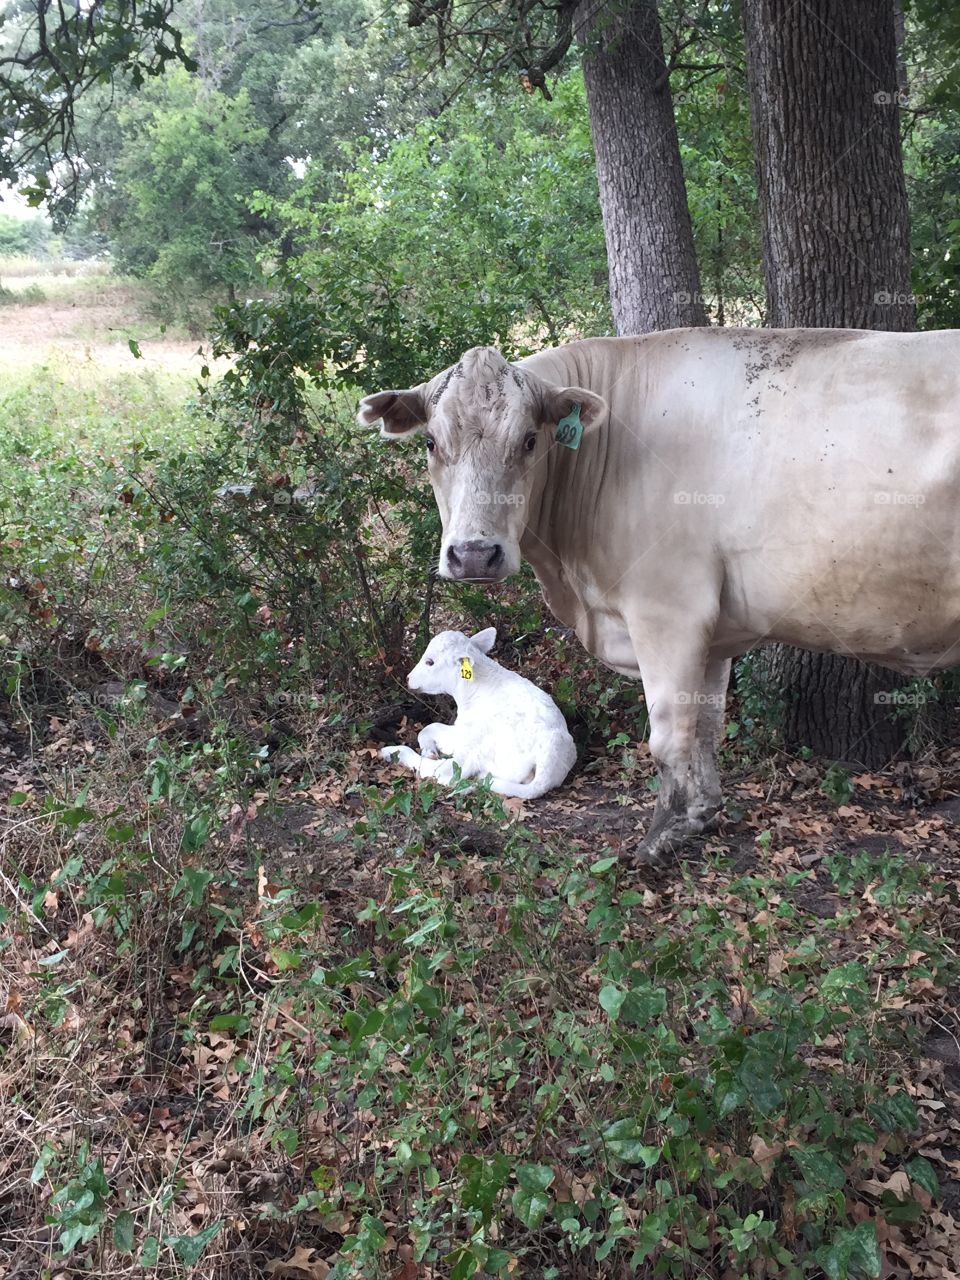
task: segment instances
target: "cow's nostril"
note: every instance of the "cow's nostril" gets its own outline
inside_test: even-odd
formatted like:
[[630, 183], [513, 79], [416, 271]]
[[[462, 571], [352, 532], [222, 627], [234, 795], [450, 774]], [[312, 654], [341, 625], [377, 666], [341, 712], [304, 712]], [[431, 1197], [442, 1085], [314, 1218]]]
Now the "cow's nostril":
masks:
[[502, 564], [504, 557], [503, 549], [499, 544], [495, 544], [489, 551], [487, 558], [487, 569], [492, 572], [497, 570]]
[[447, 555], [450, 567], [455, 571], [462, 568], [462, 559], [457, 553], [454, 547], [451, 546], [448, 550]]

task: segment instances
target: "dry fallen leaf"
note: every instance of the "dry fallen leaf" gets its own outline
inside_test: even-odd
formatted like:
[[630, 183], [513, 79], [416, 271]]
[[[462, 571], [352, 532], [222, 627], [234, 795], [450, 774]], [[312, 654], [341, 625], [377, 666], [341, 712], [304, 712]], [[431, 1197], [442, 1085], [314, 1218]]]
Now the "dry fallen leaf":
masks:
[[321, 1259], [314, 1259], [315, 1248], [301, 1246], [296, 1248], [290, 1258], [274, 1260], [266, 1264], [265, 1271], [276, 1280], [325, 1280], [331, 1269], [328, 1263]]

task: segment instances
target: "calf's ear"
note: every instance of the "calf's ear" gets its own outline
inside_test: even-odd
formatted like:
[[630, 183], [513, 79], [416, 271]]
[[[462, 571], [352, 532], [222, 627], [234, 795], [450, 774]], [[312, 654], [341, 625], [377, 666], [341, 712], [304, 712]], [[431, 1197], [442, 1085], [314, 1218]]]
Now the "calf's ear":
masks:
[[406, 438], [423, 429], [428, 419], [427, 405], [420, 386], [412, 389], [382, 391], [366, 396], [360, 402], [357, 420], [362, 425], [371, 425], [381, 420], [381, 437], [392, 439]]
[[475, 634], [471, 639], [473, 644], [477, 646], [481, 652], [488, 654], [496, 642], [497, 633], [495, 627], [490, 627]]
[[554, 427], [562, 420], [575, 412], [575, 406], [579, 405], [579, 418], [585, 430], [589, 430], [603, 419], [607, 415], [608, 407], [603, 397], [584, 388], [574, 386], [560, 387], [545, 385], [541, 401], [541, 414], [544, 425], [548, 427]]

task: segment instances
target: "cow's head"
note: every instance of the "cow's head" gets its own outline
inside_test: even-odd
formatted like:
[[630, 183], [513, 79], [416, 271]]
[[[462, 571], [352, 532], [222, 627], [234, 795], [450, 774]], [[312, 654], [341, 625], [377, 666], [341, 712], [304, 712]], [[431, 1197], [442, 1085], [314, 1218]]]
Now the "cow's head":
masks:
[[496, 349], [479, 346], [466, 352], [459, 362], [430, 381], [411, 389], [380, 392], [363, 398], [357, 419], [365, 425], [381, 421], [381, 436], [392, 441], [424, 432], [430, 477], [444, 528], [438, 571], [444, 577], [495, 582], [510, 576], [520, 568], [520, 543], [530, 506], [545, 478], [547, 453], [556, 446], [555, 433], [558, 423], [580, 406], [579, 419], [586, 431], [607, 411], [604, 399], [582, 388], [554, 386], [507, 362]]

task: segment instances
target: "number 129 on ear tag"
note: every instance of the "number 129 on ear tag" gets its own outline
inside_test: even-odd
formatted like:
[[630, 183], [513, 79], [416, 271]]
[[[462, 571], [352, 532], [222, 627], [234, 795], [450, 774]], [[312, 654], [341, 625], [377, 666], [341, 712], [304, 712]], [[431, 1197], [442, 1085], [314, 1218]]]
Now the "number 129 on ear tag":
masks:
[[581, 407], [580, 403], [575, 403], [570, 413], [559, 420], [555, 433], [556, 442], [573, 450], [578, 449], [583, 433], [584, 428], [580, 417]]
[[460, 677], [465, 680], [473, 680], [473, 670], [471, 660], [467, 657], [462, 657], [460, 661]]

